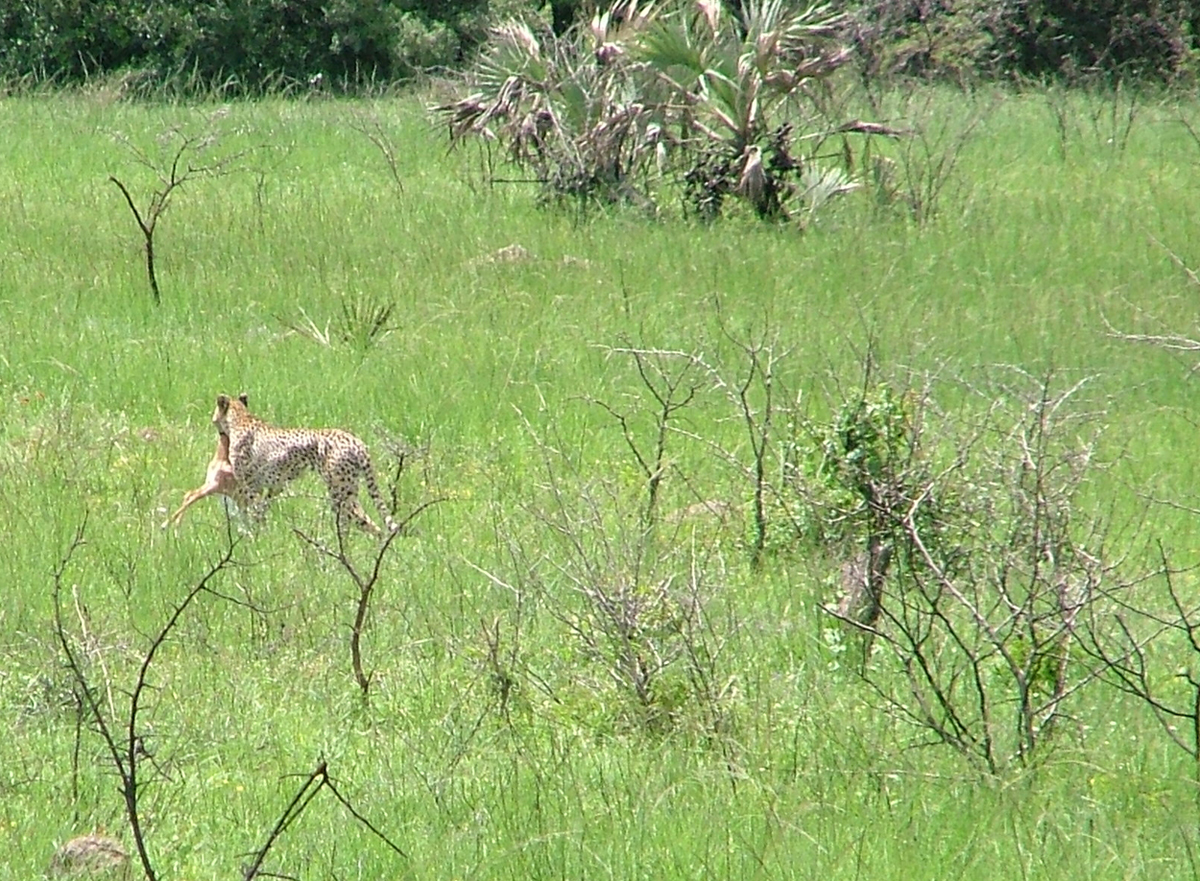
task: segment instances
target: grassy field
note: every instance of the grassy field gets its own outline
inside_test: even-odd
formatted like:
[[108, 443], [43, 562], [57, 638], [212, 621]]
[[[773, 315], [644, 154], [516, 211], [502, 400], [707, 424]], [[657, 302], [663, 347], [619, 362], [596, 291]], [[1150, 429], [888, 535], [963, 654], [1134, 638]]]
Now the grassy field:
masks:
[[[623, 347], [698, 352], [726, 378], [746, 373], [736, 341], [774, 340], [782, 402], [819, 421], [859, 382], [868, 341], [887, 375], [938, 373], [946, 409], [974, 406], [964, 387], [1001, 374], [1092, 376], [1088, 401], [1104, 410], [1106, 470], [1087, 496], [1117, 522], [1136, 515], [1141, 491], [1189, 505], [1196, 480], [1193, 360], [1105, 332], [1200, 334], [1198, 289], [1170, 256], [1200, 263], [1198, 144], [1187, 131], [1200, 106], [1145, 99], [1129, 112], [1128, 96], [934, 94], [929, 131], [984, 113], [929, 223], [919, 227], [854, 192], [805, 233], [735, 219], [708, 226], [617, 211], [589, 218], [538, 209], [527, 186], [483, 184], [474, 152], [449, 153], [415, 97], [364, 104], [270, 100], [221, 108], [122, 104], [97, 93], [0, 99], [0, 570], [6, 577], [0, 624], [0, 881], [34, 877], [67, 838], [102, 827], [132, 846], [112, 762], [81, 715], [54, 627], [53, 576], [81, 524], [85, 538], [59, 579], [67, 632], [117, 730], [152, 636], [228, 545], [227, 519], [216, 499], [199, 503], [177, 531], [159, 528], [184, 491], [199, 484], [215, 441], [209, 419], [217, 392], [249, 392], [253, 411], [281, 425], [345, 426], [367, 439], [390, 486], [389, 441], [418, 451], [395, 486], [401, 513], [434, 499], [386, 556], [362, 643], [372, 691], [365, 702], [352, 674], [348, 644], [358, 590], [292, 529], [332, 542], [334, 524], [315, 477], [296, 485], [251, 535], [234, 519], [234, 561], [186, 611], [152, 663], [139, 730], [149, 753], [141, 808], [151, 855], [162, 878], [236, 877], [321, 758], [342, 795], [405, 853], [400, 857], [323, 790], [269, 852], [270, 870], [302, 878], [1178, 878], [1198, 875], [1195, 766], [1142, 705], [1098, 684], [1079, 697], [1060, 733], [1034, 761], [992, 776], [881, 707], [849, 667], [823, 604], [836, 599], [838, 552], [798, 545], [778, 526], [760, 566], [750, 565], [747, 479], [748, 443], [740, 412], [708, 376], [669, 438], [661, 511], [716, 498], [744, 512], [723, 527], [700, 518], [650, 542], [637, 529], [646, 483], [610, 410], [626, 414], [640, 450], [653, 443], [653, 403]], [[648, 579], [703, 577], [713, 701], [694, 701], [685, 658], [663, 671], [653, 720], [577, 632], [589, 577], [624, 577], [643, 566]], [[151, 303], [137, 226], [110, 174], [144, 206], [155, 179], [134, 150], [156, 164], [171, 156], [173, 131], [222, 134], [208, 155], [237, 155], [224, 176], [195, 178], [177, 191], [155, 234], [162, 305]], [[1194, 514], [1153, 506], [1144, 531], [1187, 565], [1200, 534]], [[397, 185], [381, 152], [355, 126], [380, 121], [396, 148]], [[390, 305], [389, 335], [365, 340], [361, 316]], [[351, 556], [368, 563], [373, 543], [353, 536]], [[1185, 659], [1159, 658], [1165, 681]]]

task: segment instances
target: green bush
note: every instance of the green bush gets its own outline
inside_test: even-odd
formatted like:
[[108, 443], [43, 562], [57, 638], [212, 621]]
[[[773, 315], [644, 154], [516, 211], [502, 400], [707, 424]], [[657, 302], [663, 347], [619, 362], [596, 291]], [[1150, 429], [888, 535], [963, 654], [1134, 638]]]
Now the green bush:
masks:
[[1087, 78], [1133, 78], [1171, 82], [1191, 73], [1200, 8], [1188, 0], [961, 0], [871, 0], [853, 5], [852, 34], [866, 76], [899, 74], [959, 78], [963, 76], [1061, 78], [1072, 82]]
[[321, 82], [339, 89], [367, 82], [394, 81], [431, 67], [452, 64], [482, 38], [489, 0], [199, 0], [168, 0], [151, 4], [136, 0], [22, 0], [0, 13], [0, 79], [30, 78], [70, 83], [121, 70], [139, 70], [159, 85], [181, 75], [199, 85], [226, 83], [241, 91], [254, 91], [278, 82]]
[[285, 2], [263, 2], [259, 0], [218, 0], [192, 7], [188, 28], [176, 46], [174, 62], [210, 80], [232, 75], [254, 85], [275, 76], [301, 81], [320, 76], [336, 81], [356, 80], [364, 76], [390, 78], [392, 63], [390, 52], [393, 10], [382, 0], [372, 0], [354, 5], [344, 0], [324, 4], [316, 0], [289, 0]]
[[135, 62], [147, 54], [148, 47], [144, 38], [145, 28], [139, 28], [133, 4], [119, 0], [20, 0], [0, 14], [0, 70], [6, 77], [31, 76], [76, 81], [93, 72], [120, 68]]
[[1062, 75], [1072, 79], [1081, 74], [1173, 80], [1187, 73], [1195, 44], [1194, 32], [1200, 13], [1189, 0], [1033, 0], [1005, 4], [995, 26], [997, 61], [1005, 68], [1031, 76]]

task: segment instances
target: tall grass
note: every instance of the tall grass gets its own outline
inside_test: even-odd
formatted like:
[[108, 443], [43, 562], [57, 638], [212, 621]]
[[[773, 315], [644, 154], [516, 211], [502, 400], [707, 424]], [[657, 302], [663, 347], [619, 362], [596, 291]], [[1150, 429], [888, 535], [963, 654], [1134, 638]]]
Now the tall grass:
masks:
[[[4, 98], [0, 106], [0, 569], [7, 577], [0, 612], [0, 711], [9, 731], [0, 748], [0, 879], [28, 879], [67, 837], [99, 826], [124, 832], [112, 771], [86, 729], [73, 781], [76, 712], [51, 625], [50, 575], [79, 522], [87, 521], [87, 541], [66, 573], [69, 623], [88, 626], [88, 671], [119, 707], [148, 638], [219, 550], [227, 526], [216, 500], [197, 506], [177, 533], [158, 529], [184, 490], [198, 483], [214, 442], [208, 420], [216, 393], [248, 391], [254, 411], [284, 425], [341, 425], [367, 438], [383, 471], [387, 437], [429, 447], [400, 483], [403, 500], [450, 496], [422, 516], [388, 562], [364, 648], [375, 675], [371, 704], [360, 704], [346, 645], [356, 595], [337, 569], [305, 549], [289, 526], [329, 537], [332, 520], [315, 479], [274, 503], [267, 525], [243, 540], [219, 590], [253, 605], [202, 598], [155, 663], [147, 745], [163, 774], [144, 795], [153, 852], [164, 878], [228, 877], [267, 834], [303, 775], [323, 755], [347, 796], [409, 854], [401, 861], [334, 802], [318, 800], [273, 854], [276, 869], [297, 876], [452, 878], [611, 877], [708, 878], [1185, 877], [1195, 848], [1193, 768], [1138, 705], [1103, 693], [1082, 707], [1041, 764], [989, 780], [877, 708], [826, 634], [837, 561], [783, 546], [755, 570], [738, 536], [694, 534], [715, 586], [708, 613], [722, 634], [723, 745], [697, 724], [647, 730], [541, 600], [518, 593], [517, 544], [551, 573], [558, 563], [545, 521], [545, 456], [563, 453], [592, 485], [610, 477], [636, 497], [636, 469], [618, 427], [593, 398], [637, 414], [642, 387], [631, 364], [607, 346], [689, 350], [738, 368], [727, 336], [776, 335], [785, 348], [779, 383], [816, 415], [837, 383], [855, 385], [869, 339], [882, 364], [968, 379], [1002, 368], [1096, 375], [1092, 398], [1107, 409], [1109, 453], [1127, 456], [1095, 492], [1120, 516], [1136, 509], [1139, 489], [1184, 500], [1196, 478], [1189, 361], [1107, 336], [1105, 328], [1191, 331], [1200, 319], [1195, 290], [1158, 241], [1186, 260], [1196, 254], [1197, 146], [1178, 119], [1194, 106], [1146, 102], [1123, 145], [1110, 143], [1089, 96], [1066, 96], [1074, 124], [1064, 151], [1050, 97], [1001, 94], [964, 152], [939, 214], [924, 227], [874, 211], [865, 192], [842, 201], [805, 234], [735, 219], [710, 226], [646, 220], [620, 210], [588, 219], [535, 208], [530, 190], [480, 180], [476, 155], [449, 153], [413, 97], [370, 106], [395, 137], [402, 192], [378, 150], [352, 126], [361, 104], [267, 100], [230, 106], [220, 126], [226, 144], [249, 151], [234, 175], [193, 181], [179, 191], [157, 234], [162, 307], [152, 305], [136, 230], [110, 173], [144, 196], [153, 180], [115, 133], [149, 150], [171, 125], [202, 125], [212, 108], [102, 103], [83, 95]], [[711, 448], [672, 436], [669, 507], [709, 496], [744, 503], [748, 486]], [[705, 387], [680, 426], [744, 457], [744, 430], [725, 396]], [[392, 305], [390, 333], [363, 346], [294, 330], [336, 328], [346, 300]], [[1184, 557], [1198, 535], [1191, 514], [1154, 508], [1150, 529]], [[480, 624], [499, 619], [500, 654], [518, 686], [502, 707]], [[929, 112], [953, 117], [963, 96], [943, 94]], [[966, 406], [962, 385], [945, 383], [945, 406]], [[554, 602], [571, 603], [570, 587], [549, 577]]]

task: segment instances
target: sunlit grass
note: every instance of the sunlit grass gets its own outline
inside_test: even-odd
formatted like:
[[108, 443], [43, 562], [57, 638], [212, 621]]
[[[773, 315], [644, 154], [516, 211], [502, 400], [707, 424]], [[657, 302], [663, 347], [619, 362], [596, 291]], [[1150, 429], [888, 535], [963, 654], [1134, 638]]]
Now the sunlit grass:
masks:
[[[89, 673], [121, 703], [150, 637], [221, 548], [227, 524], [216, 499], [196, 506], [177, 532], [158, 529], [185, 490], [199, 484], [215, 440], [208, 422], [217, 392], [249, 392], [254, 411], [283, 425], [341, 425], [365, 437], [383, 470], [385, 437], [429, 447], [400, 482], [403, 503], [445, 495], [397, 545], [374, 605], [365, 654], [376, 677], [370, 706], [360, 704], [346, 646], [356, 592], [341, 572], [300, 544], [290, 526], [329, 537], [332, 522], [319, 483], [309, 479], [274, 504], [266, 527], [243, 540], [218, 589], [248, 606], [204, 596], [157, 659], [148, 735], [162, 772], [143, 797], [162, 877], [229, 877], [271, 829], [302, 777], [324, 756], [347, 796], [409, 854], [400, 861], [332, 800], [319, 799], [279, 847], [274, 864], [283, 874], [369, 878], [694, 877], [874, 878], [1051, 876], [1093, 878], [1187, 874], [1193, 768], [1140, 707], [1105, 695], [1079, 708], [1043, 762], [1008, 779], [991, 781], [878, 709], [824, 633], [837, 562], [782, 549], [754, 571], [739, 537], [726, 537], [708, 557], [727, 711], [723, 741], [693, 723], [648, 733], [593, 683], [603, 678], [557, 618], [502, 585], [519, 574], [513, 543], [556, 566], [541, 509], [551, 446], [578, 463], [585, 482], [615, 478], [639, 501], [636, 466], [615, 422], [593, 399], [642, 415], [649, 401], [620, 345], [696, 352], [737, 372], [735, 339], [778, 337], [786, 401], [820, 415], [838, 382], [854, 389], [869, 340], [886, 370], [939, 371], [945, 407], [969, 403], [968, 385], [1014, 366], [1034, 374], [1095, 375], [1090, 394], [1110, 425], [1104, 452], [1127, 457], [1094, 493], [1128, 517], [1143, 490], [1185, 501], [1196, 480], [1189, 360], [1108, 336], [1104, 319], [1123, 330], [1192, 332], [1200, 315], [1195, 290], [1167, 251], [1196, 260], [1197, 148], [1169, 102], [1142, 106], [1124, 148], [1110, 144], [1093, 96], [1079, 101], [1064, 150], [1045, 95], [994, 96], [937, 217], [924, 227], [874, 212], [862, 192], [833, 207], [807, 234], [745, 222], [650, 221], [621, 209], [584, 221], [568, 211], [539, 210], [528, 187], [482, 183], [473, 154], [450, 154], [413, 96], [370, 105], [396, 135], [402, 191], [344, 103], [267, 101], [232, 105], [219, 124], [231, 148], [249, 150], [234, 174], [188, 182], [156, 232], [163, 305], [152, 305], [137, 230], [110, 173], [144, 198], [153, 180], [112, 132], [147, 147], [170, 125], [203, 125], [214, 108], [102, 104], [81, 95], [0, 100], [0, 565], [8, 577], [0, 617], [0, 706], [11, 733], [0, 748], [0, 879], [25, 879], [44, 868], [57, 842], [96, 827], [125, 832], [114, 776], [96, 738], [85, 731], [73, 780], [74, 707], [52, 626], [51, 574], [80, 522], [88, 538], [65, 575], [68, 625], [92, 633]], [[710, 446], [673, 436], [665, 505], [678, 508], [704, 496], [744, 503], [749, 486]], [[726, 395], [705, 384], [679, 426], [744, 458], [745, 432]], [[362, 347], [293, 330], [302, 319], [335, 330], [347, 297], [392, 306], [390, 334]], [[1155, 509], [1148, 529], [1185, 557], [1198, 534], [1190, 514]], [[520, 685], [501, 709], [482, 632], [498, 618], [503, 655]]]

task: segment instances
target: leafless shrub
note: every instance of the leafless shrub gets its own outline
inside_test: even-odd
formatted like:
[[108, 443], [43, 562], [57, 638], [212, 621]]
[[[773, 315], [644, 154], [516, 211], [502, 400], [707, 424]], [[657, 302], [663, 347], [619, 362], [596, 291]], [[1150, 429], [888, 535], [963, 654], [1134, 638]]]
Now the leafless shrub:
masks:
[[[1071, 142], [1084, 136], [1084, 121], [1090, 122], [1093, 141], [1114, 154], [1124, 153], [1135, 124], [1143, 108], [1144, 97], [1139, 88], [1121, 77], [1114, 83], [1105, 79], [1082, 88], [1035, 84], [1045, 101], [1055, 126], [1060, 156], [1065, 162], [1068, 158]], [[1079, 101], [1085, 97], [1093, 103], [1086, 115], [1079, 112]], [[1181, 113], [1181, 122], [1192, 133], [1190, 122]]]
[[94, 681], [87, 660], [81, 655], [64, 619], [62, 597], [65, 575], [74, 555], [85, 543], [85, 523], [79, 526], [72, 541], [53, 573], [53, 596], [55, 620], [55, 632], [86, 717], [103, 742], [117, 774], [126, 815], [146, 881], [155, 881], [158, 877], [148, 849], [141, 807], [141, 795], [154, 777], [145, 773], [145, 766], [159, 774], [152, 752], [147, 750], [142, 727], [145, 695], [153, 691], [149, 674], [154, 659], [193, 602], [203, 593], [215, 593], [211, 585], [232, 563], [236, 543], [230, 530], [227, 534], [228, 541], [220, 556], [189, 590], [151, 640], [142, 657], [137, 676], [128, 693], [128, 706], [122, 717], [117, 710], [105, 670], [104, 697]]
[[1121, 154], [1125, 152], [1134, 126], [1144, 107], [1144, 100], [1141, 88], [1122, 76], [1115, 84], [1103, 83], [1095, 90], [1097, 101], [1090, 115], [1094, 138], [1114, 154]]
[[278, 840], [303, 813], [311, 802], [323, 790], [328, 790], [341, 805], [351, 814], [355, 821], [362, 825], [400, 857], [407, 858], [404, 852], [360, 813], [340, 791], [329, 774], [327, 764], [323, 759], [304, 782], [282, 813], [261, 847], [252, 854], [251, 862], [243, 867], [242, 874], [244, 881], [262, 877], [286, 877], [265, 870], [264, 865], [269, 852]]
[[[1101, 665], [1103, 679], [1120, 691], [1138, 698], [1146, 705], [1171, 741], [1196, 761], [1196, 779], [1200, 783], [1200, 673], [1196, 672], [1200, 655], [1200, 607], [1175, 580], [1184, 570], [1172, 567], [1160, 541], [1158, 548], [1163, 587], [1160, 597], [1150, 597], [1145, 590], [1133, 598], [1120, 597], [1110, 622], [1103, 619], [1086, 621], [1083, 640], [1084, 650]], [[1105, 319], [1109, 337], [1153, 346], [1173, 355], [1186, 354], [1190, 358], [1200, 351], [1200, 339], [1168, 330], [1154, 334], [1130, 333], [1118, 330]], [[1190, 288], [1200, 287], [1200, 276], [1176, 253], [1152, 236], [1151, 241], [1167, 253], [1174, 264], [1183, 272]], [[1168, 499], [1154, 499], [1153, 503], [1199, 515], [1200, 508]], [[1200, 370], [1200, 363], [1193, 363], [1189, 372]], [[1105, 625], [1115, 623], [1115, 634]]]
[[1200, 127], [1194, 119], [1192, 115], [1193, 109], [1190, 102], [1183, 102], [1176, 110], [1176, 116], [1180, 124], [1185, 130], [1195, 145], [1200, 149]]
[[1160, 543], [1159, 547], [1161, 580], [1164, 584], [1165, 604], [1140, 593], [1135, 599], [1118, 596], [1110, 618], [1089, 619], [1081, 623], [1081, 650], [1099, 664], [1100, 676], [1118, 690], [1138, 698], [1147, 706], [1170, 740], [1196, 762], [1196, 776], [1200, 782], [1200, 673], [1196, 670], [1200, 657], [1200, 603], [1184, 595], [1174, 578], [1183, 571], [1172, 568]]
[[[780, 364], [791, 351], [780, 343], [777, 333], [765, 325], [759, 332], [736, 333], [721, 319], [721, 332], [725, 343], [732, 346], [736, 354], [733, 366], [720, 359], [690, 351], [629, 347], [615, 348], [613, 352], [633, 357], [643, 372], [646, 364], [653, 364], [658, 377], [655, 381], [643, 375], [643, 382], [650, 388], [659, 387], [653, 394], [661, 408], [658, 421], [658, 457], [662, 462], [666, 438], [671, 431], [707, 446], [749, 483], [750, 515], [752, 521], [751, 556], [756, 565], [760, 561], [768, 544], [769, 520], [769, 500], [778, 492], [775, 451], [777, 420], [782, 410], [777, 373]], [[669, 420], [682, 403], [690, 403], [700, 390], [715, 392], [728, 400], [745, 429], [750, 456], [728, 449]], [[640, 467], [648, 476], [656, 473], [638, 450], [634, 448]], [[680, 397], [684, 377], [688, 377], [686, 394]], [[677, 377], [672, 383], [665, 380], [667, 376]]]
[[1072, 135], [1077, 131], [1077, 119], [1070, 102], [1071, 91], [1053, 86], [1047, 86], [1041, 93], [1055, 126], [1058, 142], [1060, 157], [1063, 161], [1067, 160], [1069, 147]]
[[897, 119], [896, 130], [905, 134], [896, 141], [898, 146], [887, 154], [878, 152], [871, 155], [870, 171], [877, 201], [885, 204], [889, 200], [903, 207], [917, 224], [925, 224], [938, 214], [948, 192], [959, 183], [956, 173], [961, 157], [994, 106], [977, 97], [963, 96], [961, 109], [949, 113], [936, 92], [911, 84], [898, 93], [899, 105], [891, 111]]
[[[233, 556], [237, 542], [230, 527], [222, 554], [193, 585], [151, 639], [139, 662], [137, 677], [128, 691], [128, 709], [119, 712], [106, 666], [100, 665], [104, 678], [103, 687], [96, 684], [87, 658], [69, 631], [63, 613], [64, 577], [76, 553], [84, 546], [85, 524], [81, 524], [53, 574], [53, 594], [56, 634], [85, 716], [101, 739], [116, 771], [125, 811], [144, 878], [153, 881], [160, 877], [151, 858], [141, 803], [146, 787], [165, 776], [143, 734], [143, 718], [149, 711], [145, 698], [155, 690], [149, 673], [156, 656], [183, 619], [184, 615], [200, 596], [207, 593], [227, 601], [241, 602], [218, 593], [212, 583], [234, 564]], [[278, 875], [264, 871], [268, 852], [323, 788], [329, 790], [354, 818], [402, 858], [405, 853], [362, 815], [336, 786], [322, 760], [284, 811], [265, 840], [242, 872], [244, 880]], [[51, 875], [89, 873], [124, 879], [133, 877], [128, 857], [116, 839], [94, 834], [72, 839], [57, 852], [50, 867]], [[86, 618], [79, 619], [86, 635]]]
[[[1180, 332], [1168, 322], [1149, 316], [1152, 321], [1160, 327], [1160, 333], [1133, 333], [1118, 329], [1105, 316], [1103, 320], [1108, 336], [1115, 339], [1151, 345], [1172, 354], [1200, 352], [1200, 331], [1194, 329], [1191, 336]], [[1183, 273], [1189, 288], [1194, 289], [1200, 288], [1200, 273], [1188, 266], [1179, 254], [1151, 234], [1150, 242], [1165, 252], [1173, 264]], [[1192, 374], [1200, 369], [1200, 360], [1191, 366]]]
[[200, 131], [191, 131], [182, 126], [174, 126], [159, 135], [160, 152], [153, 156], [123, 136], [118, 136], [133, 155], [137, 163], [149, 169], [159, 181], [144, 208], [140, 210], [127, 185], [114, 174], [108, 179], [118, 187], [135, 219], [143, 238], [147, 275], [154, 303], [161, 304], [161, 294], [155, 266], [155, 233], [160, 220], [170, 205], [177, 190], [197, 178], [227, 175], [250, 151], [221, 151], [220, 146], [224, 133], [219, 125], [227, 111], [219, 110], [208, 116]]
[[751, 480], [753, 525], [752, 562], [759, 563], [767, 546], [769, 524], [767, 510], [768, 495], [773, 492], [771, 476], [768, 471], [776, 441], [776, 422], [780, 408], [776, 374], [779, 363], [790, 351], [780, 344], [776, 334], [765, 326], [759, 335], [738, 336], [722, 321], [722, 332], [739, 352], [741, 363], [738, 373], [716, 372], [718, 385], [734, 405], [744, 426], [751, 454], [749, 462], [741, 462], [735, 455], [725, 454], [728, 460], [736, 463]]
[[643, 512], [643, 522], [648, 525], [655, 521], [659, 497], [659, 489], [668, 469], [667, 454], [667, 441], [677, 415], [691, 404], [704, 382], [699, 373], [695, 359], [676, 357], [671, 353], [628, 347], [608, 349], [610, 355], [625, 355], [632, 359], [644, 391], [653, 401], [653, 424], [650, 441], [639, 441], [634, 430], [635, 415], [602, 400], [590, 399], [604, 409], [619, 425], [625, 442], [646, 480], [646, 503]]
[[[587, 665], [572, 681], [587, 686], [595, 700], [607, 705], [613, 693], [627, 705], [638, 725], [649, 731], [666, 731], [686, 718], [699, 718], [706, 733], [716, 736], [723, 727], [728, 681], [719, 675], [725, 639], [709, 620], [706, 607], [712, 591], [713, 563], [689, 547], [655, 541], [654, 530], [641, 516], [629, 517], [629, 503], [622, 487], [613, 479], [584, 475], [571, 455], [527, 426], [542, 456], [543, 479], [525, 510], [552, 541], [550, 548], [532, 553], [515, 533], [509, 536], [516, 546], [511, 558], [520, 566], [510, 582], [488, 572], [489, 579], [536, 598], [565, 629]], [[621, 717], [621, 708], [609, 706], [609, 712]], [[597, 671], [600, 679], [594, 679], [587, 668]]]
[[519, 652], [519, 629], [515, 630], [516, 636], [510, 648], [505, 651], [501, 633], [501, 619], [497, 615], [490, 622], [485, 619], [481, 621], [480, 633], [485, 650], [484, 655], [485, 663], [494, 693], [499, 705], [499, 711], [505, 719], [511, 721], [509, 714], [510, 700], [514, 690], [518, 685], [519, 680], [513, 669]]
[[377, 112], [359, 109], [353, 112], [350, 125], [352, 129], [360, 133], [372, 143], [382, 156], [399, 193], [404, 193], [403, 181], [400, 174], [397, 142]]
[[[357, 598], [350, 639], [351, 665], [354, 678], [364, 701], [368, 698], [373, 674], [367, 672], [364, 667], [361, 642], [366, 629], [371, 599], [380, 581], [384, 562], [398, 537], [402, 535], [417, 516], [432, 506], [446, 500], [439, 497], [420, 502], [406, 515], [396, 520], [397, 528], [387, 533], [378, 544], [367, 566], [362, 566], [354, 561], [348, 546], [347, 525], [342, 518], [338, 518], [336, 544], [332, 546], [298, 529], [293, 529], [294, 534], [320, 555], [335, 562], [357, 588]], [[396, 471], [389, 487], [394, 509], [398, 493], [397, 487], [404, 468], [406, 450], [397, 455]]]

